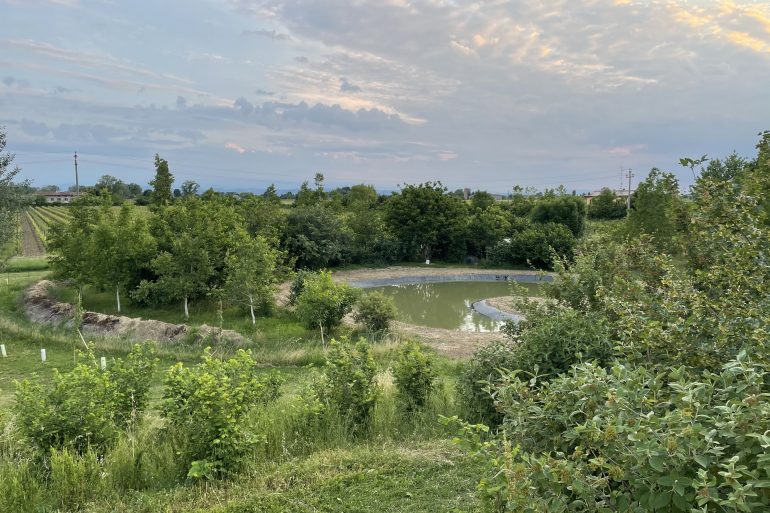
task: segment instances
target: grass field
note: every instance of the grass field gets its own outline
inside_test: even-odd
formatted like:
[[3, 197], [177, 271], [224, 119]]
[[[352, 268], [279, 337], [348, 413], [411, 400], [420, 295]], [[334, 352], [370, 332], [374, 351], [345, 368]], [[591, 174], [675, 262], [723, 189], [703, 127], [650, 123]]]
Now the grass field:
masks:
[[[361, 439], [344, 437], [333, 432], [320, 434], [316, 440], [295, 440], [280, 430], [291, 416], [293, 398], [311, 376], [308, 365], [317, 367], [324, 361], [324, 350], [313, 333], [307, 332], [286, 312], [273, 317], [261, 320], [253, 347], [260, 365], [258, 372], [279, 371], [286, 380], [279, 402], [254, 421], [270, 433], [267, 445], [256, 454], [245, 470], [229, 480], [211, 482], [205, 486], [177, 483], [133, 493], [94, 493], [85, 512], [148, 512], [152, 511], [216, 513], [345, 511], [350, 512], [403, 512], [476, 511], [478, 506], [473, 493], [480, 468], [450, 443], [450, 433], [436, 421], [438, 414], [454, 415], [453, 389], [460, 363], [438, 357], [439, 387], [428, 411], [404, 422], [393, 401], [393, 384], [387, 373], [394, 356], [394, 342], [373, 345], [385, 392], [376, 409], [370, 435]], [[64, 373], [84, 358], [82, 342], [68, 330], [35, 326], [25, 319], [19, 299], [25, 287], [48, 275], [43, 258], [15, 258], [0, 284], [0, 342], [6, 345], [8, 358], [0, 358], [0, 424], [11, 419], [16, 381], [27, 379], [49, 381], [55, 369]], [[152, 426], [160, 422], [157, 410], [162, 393], [162, 379], [169, 366], [181, 360], [186, 366], [197, 362], [203, 348], [182, 344], [158, 346], [161, 362], [152, 380], [150, 409], [145, 424]], [[88, 340], [93, 356], [121, 357], [132, 345], [119, 339]], [[107, 307], [112, 297], [89, 292], [86, 300]], [[243, 315], [237, 307], [227, 311], [226, 320], [237, 325]], [[159, 309], [151, 312], [173, 321], [180, 312]], [[197, 321], [211, 321], [210, 315], [200, 304]], [[40, 361], [40, 348], [46, 348], [47, 362]], [[71, 293], [61, 288], [59, 293], [65, 296]]]

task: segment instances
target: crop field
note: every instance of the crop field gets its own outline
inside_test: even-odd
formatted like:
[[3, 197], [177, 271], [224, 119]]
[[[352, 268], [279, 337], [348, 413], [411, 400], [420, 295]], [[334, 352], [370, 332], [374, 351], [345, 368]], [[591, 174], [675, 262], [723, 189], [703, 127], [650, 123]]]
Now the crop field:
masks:
[[62, 223], [66, 222], [70, 219], [70, 214], [66, 207], [56, 206], [38, 206], [31, 207], [21, 216], [22, 234], [22, 241], [21, 248], [22, 256], [26, 256], [30, 257], [44, 255], [46, 252], [45, 244], [50, 227]]

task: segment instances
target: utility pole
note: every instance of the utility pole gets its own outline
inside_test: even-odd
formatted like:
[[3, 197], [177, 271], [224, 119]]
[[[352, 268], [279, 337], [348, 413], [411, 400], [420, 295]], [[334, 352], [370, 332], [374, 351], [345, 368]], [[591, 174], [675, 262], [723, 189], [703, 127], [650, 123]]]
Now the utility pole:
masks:
[[627, 179], [628, 177], [627, 204], [627, 218], [630, 214], [631, 198], [631, 180], [633, 176], [632, 169], [628, 167], [626, 175]]
[[75, 152], [74, 157], [75, 181], [76, 179], [76, 195], [79, 200], [80, 193], [79, 184], [78, 167], [78, 163], [77, 161], [78, 157], [77, 152]]

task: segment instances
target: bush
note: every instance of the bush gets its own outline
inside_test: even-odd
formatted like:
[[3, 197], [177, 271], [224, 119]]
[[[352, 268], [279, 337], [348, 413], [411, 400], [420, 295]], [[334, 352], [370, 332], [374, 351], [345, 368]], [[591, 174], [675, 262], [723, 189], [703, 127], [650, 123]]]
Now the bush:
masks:
[[358, 303], [354, 318], [356, 322], [366, 327], [369, 331], [376, 332], [388, 330], [391, 322], [396, 318], [397, 310], [393, 299], [378, 291], [363, 294]]
[[423, 351], [419, 343], [410, 341], [403, 344], [399, 349], [397, 359], [393, 369], [393, 373], [399, 396], [402, 403], [408, 411], [423, 408], [432, 392], [435, 384], [436, 374], [432, 357]]
[[316, 275], [316, 273], [312, 271], [302, 269], [297, 271], [291, 284], [288, 302], [289, 305], [295, 305], [305, 286], [305, 281], [308, 277]]
[[770, 505], [770, 483], [767, 479], [770, 418], [768, 366], [751, 363], [743, 353], [717, 373], [690, 374], [679, 368], [657, 375], [641, 367], [633, 368], [618, 364], [608, 371], [592, 364], [577, 365], [570, 373], [543, 385], [510, 377], [499, 391], [500, 407], [506, 414], [505, 438], [486, 443], [472, 426], [464, 426], [464, 438], [488, 464], [488, 475], [478, 487], [496, 511], [573, 512], [627, 511], [716, 512], [728, 511], [765, 512]]
[[24, 437], [40, 452], [47, 453], [53, 448], [57, 449], [70, 448], [81, 454], [89, 448], [102, 453], [114, 439], [121, 428], [143, 411], [153, 370], [156, 364], [152, 347], [136, 345], [124, 360], [115, 359], [107, 371], [100, 370], [95, 362], [78, 365], [69, 373], [61, 373], [54, 369], [52, 386], [46, 386], [26, 380], [18, 385], [16, 407], [19, 428]]
[[510, 340], [498, 340], [481, 347], [476, 351], [463, 370], [458, 380], [458, 399], [462, 406], [464, 418], [474, 423], [481, 423], [491, 426], [499, 425], [502, 421], [503, 416], [496, 408], [490, 389], [491, 385], [499, 381], [504, 370], [512, 370], [516, 368], [517, 360], [515, 353], [515, 343]]
[[510, 240], [499, 241], [488, 253], [488, 258], [493, 262], [499, 264], [530, 265], [540, 268], [551, 269], [554, 263], [554, 256], [568, 260], [573, 257], [576, 240], [568, 228], [563, 225], [555, 223], [548, 223], [544, 224], [534, 224], [513, 234]]
[[338, 326], [341, 322], [344, 316], [351, 312], [360, 291], [344, 283], [335, 283], [332, 279], [331, 272], [323, 271], [317, 274], [309, 276], [304, 280], [304, 288], [297, 299], [296, 308], [297, 317], [307, 329], [314, 329], [322, 326], [324, 330], [329, 331]]
[[368, 426], [376, 400], [379, 394], [375, 380], [376, 365], [371, 355], [369, 344], [363, 339], [355, 343], [344, 338], [339, 341], [332, 340], [324, 369], [324, 379], [319, 381], [317, 385], [319, 398], [330, 406], [344, 418], [348, 421], [353, 431], [357, 431]]
[[162, 413], [182, 447], [179, 455], [189, 470], [188, 477], [211, 477], [223, 475], [237, 468], [245, 454], [259, 440], [247, 428], [247, 415], [255, 405], [276, 400], [282, 381], [276, 374], [257, 378], [255, 364], [249, 352], [240, 350], [230, 360], [221, 360], [211, 355], [211, 350], [206, 348], [201, 363], [188, 369], [179, 363], [171, 368], [165, 377]]
[[114, 386], [114, 396], [113, 401], [115, 418], [119, 425], [125, 426], [135, 421], [146, 408], [151, 379], [158, 362], [155, 349], [150, 343], [140, 345], [135, 345], [131, 352], [123, 359], [114, 359], [107, 372], [110, 380]]
[[582, 197], [574, 196], [560, 196], [558, 197], [542, 199], [536, 203], [530, 215], [531, 219], [536, 223], [557, 223], [568, 227], [574, 237], [580, 237], [584, 231], [587, 206], [585, 201]]
[[605, 366], [613, 355], [613, 348], [610, 327], [601, 315], [581, 312], [562, 306], [542, 306], [528, 309], [525, 319], [517, 323], [511, 323], [509, 333], [517, 342], [509, 370], [520, 370], [529, 375], [537, 374], [540, 380], [544, 378], [550, 379], [569, 370], [571, 366], [581, 361], [593, 361]]

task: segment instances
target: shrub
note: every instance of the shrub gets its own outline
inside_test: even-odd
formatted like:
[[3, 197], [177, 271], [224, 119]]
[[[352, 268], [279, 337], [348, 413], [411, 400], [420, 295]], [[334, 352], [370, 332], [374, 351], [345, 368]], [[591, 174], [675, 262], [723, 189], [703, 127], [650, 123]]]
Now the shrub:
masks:
[[690, 374], [679, 368], [658, 375], [641, 367], [633, 368], [618, 364], [607, 370], [592, 364], [579, 364], [570, 373], [543, 385], [510, 377], [499, 391], [500, 407], [506, 413], [505, 438], [486, 443], [470, 425], [463, 428], [465, 439], [488, 464], [488, 474], [478, 487], [496, 511], [571, 512], [625, 511], [718, 512], [727, 511], [764, 512], [770, 504], [770, 483], [767, 478], [770, 419], [768, 366], [751, 363], [744, 354], [726, 364], [719, 373]]
[[359, 299], [354, 317], [356, 322], [362, 324], [369, 330], [373, 332], [384, 331], [388, 330], [391, 322], [396, 318], [397, 310], [393, 299], [378, 291], [365, 294]]
[[26, 380], [18, 385], [16, 407], [19, 428], [24, 437], [39, 451], [46, 453], [52, 449], [72, 448], [78, 453], [82, 453], [89, 447], [101, 452], [113, 441], [119, 430], [144, 409], [153, 370], [156, 364], [153, 347], [136, 345], [125, 359], [115, 359], [107, 371], [100, 370], [95, 362], [77, 365], [71, 372], [61, 373], [54, 369], [53, 382], [49, 387]]
[[498, 340], [481, 347], [476, 351], [463, 370], [458, 380], [458, 398], [462, 406], [464, 417], [471, 422], [479, 422], [491, 426], [499, 425], [502, 421], [503, 416], [496, 408], [490, 390], [490, 385], [498, 382], [504, 369], [516, 369], [517, 359], [515, 352], [515, 343], [510, 340]]
[[530, 265], [540, 268], [552, 268], [554, 263], [554, 256], [568, 260], [572, 259], [576, 240], [568, 228], [563, 225], [555, 223], [546, 223], [544, 224], [534, 224], [513, 234], [510, 239], [501, 241], [491, 248], [488, 254], [488, 258], [495, 263], [502, 264]]
[[568, 307], [542, 305], [527, 310], [525, 319], [517, 323], [511, 323], [509, 333], [517, 342], [510, 370], [521, 370], [528, 374], [537, 373], [541, 380], [544, 376], [549, 379], [568, 371], [571, 366], [581, 361], [594, 361], [602, 365], [607, 364], [613, 355], [611, 332], [607, 322], [601, 315], [576, 311]]
[[427, 353], [423, 351], [419, 343], [410, 341], [403, 344], [399, 349], [397, 359], [392, 371], [400, 399], [408, 411], [421, 408], [425, 405], [435, 385], [436, 374], [432, 357]]
[[324, 370], [324, 379], [317, 383], [317, 392], [322, 401], [328, 404], [350, 423], [351, 428], [355, 431], [368, 427], [374, 405], [379, 394], [375, 380], [376, 366], [367, 341], [362, 339], [355, 343], [344, 338], [339, 341], [332, 339]]
[[131, 352], [123, 359], [114, 359], [112, 363], [108, 368], [108, 376], [114, 387], [114, 416], [119, 425], [125, 426], [137, 419], [147, 406], [148, 396], [152, 375], [157, 365], [158, 361], [154, 347], [150, 343], [135, 345]]
[[118, 430], [114, 415], [115, 400], [114, 388], [107, 373], [103, 372], [95, 365], [78, 364], [71, 372], [61, 373], [54, 369], [53, 374], [53, 382], [49, 387], [26, 380], [18, 384], [15, 407], [19, 430], [31, 445], [42, 453], [47, 453], [52, 449], [72, 448], [78, 453], [83, 453], [90, 447], [103, 451], [116, 437]]
[[345, 283], [335, 283], [332, 279], [331, 272], [323, 271], [315, 275], [308, 276], [304, 283], [304, 287], [297, 300], [296, 311], [298, 318], [307, 329], [314, 329], [320, 326], [325, 330], [329, 331], [338, 326], [346, 314], [350, 313], [360, 292]]
[[[162, 412], [182, 446], [180, 456], [190, 470], [188, 477], [210, 477], [222, 475], [235, 469], [247, 450], [251, 449], [258, 440], [247, 428], [247, 415], [256, 404], [270, 402], [277, 398], [282, 381], [276, 374], [257, 378], [255, 364], [249, 352], [240, 350], [230, 360], [221, 360], [211, 355], [211, 350], [207, 348], [200, 363], [194, 367], [186, 368], [180, 363], [170, 369], [165, 378]], [[195, 475], [202, 467], [208, 471], [206, 476]]]

